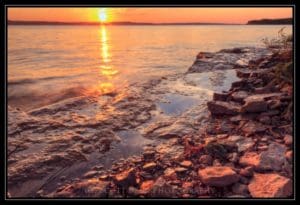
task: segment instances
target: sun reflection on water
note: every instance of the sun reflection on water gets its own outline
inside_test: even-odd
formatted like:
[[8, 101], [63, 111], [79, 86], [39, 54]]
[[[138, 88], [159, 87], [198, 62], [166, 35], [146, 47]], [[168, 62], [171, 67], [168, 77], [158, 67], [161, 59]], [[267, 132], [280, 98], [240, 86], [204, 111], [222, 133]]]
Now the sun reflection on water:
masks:
[[[100, 79], [97, 87], [98, 91], [102, 94], [107, 94], [115, 91], [115, 86], [112, 81], [114, 76], [118, 74], [119, 72], [118, 70], [114, 69], [111, 65], [111, 56], [112, 58], [109, 48], [108, 35], [106, 27], [103, 24], [100, 28], [100, 33], [101, 51], [100, 56], [101, 54], [101, 64], [99, 67], [99, 72], [101, 79]], [[105, 78], [103, 81], [103, 77]]]

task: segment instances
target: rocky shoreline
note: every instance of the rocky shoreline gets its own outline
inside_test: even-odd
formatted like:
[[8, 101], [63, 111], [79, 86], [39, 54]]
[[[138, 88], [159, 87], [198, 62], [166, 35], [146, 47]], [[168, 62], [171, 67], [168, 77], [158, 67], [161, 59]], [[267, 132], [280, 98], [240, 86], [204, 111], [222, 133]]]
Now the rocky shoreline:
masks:
[[[223, 92], [213, 92], [213, 100], [207, 102], [207, 107], [211, 115], [207, 115], [201, 122], [205, 123], [188, 124], [184, 116], [175, 121], [161, 119], [153, 124], [149, 123], [142, 131], [144, 137], [164, 139], [158, 143], [145, 146], [141, 154], [116, 162], [110, 169], [104, 170], [102, 165], [96, 165], [80, 177], [67, 182], [62, 178], [60, 187], [48, 194], [42, 187], [33, 197], [46, 197], [67, 198], [71, 197], [84, 198], [234, 198], [288, 198], [293, 196], [293, 113], [292, 106], [293, 98], [293, 83], [277, 78], [276, 66], [292, 60], [292, 52], [290, 48], [275, 50], [248, 47], [242, 48], [224, 49], [216, 53], [200, 52], [197, 56], [195, 62], [181, 78], [188, 78], [188, 74], [222, 70], [235, 69], [236, 73], [240, 80], [232, 83], [230, 90]], [[108, 124], [112, 130], [117, 130], [125, 126], [132, 127], [137, 127], [151, 119], [154, 111], [154, 107], [149, 98], [141, 93], [132, 95], [138, 100], [142, 97], [145, 103], [139, 105], [133, 99], [131, 104], [121, 100], [114, 102], [134, 113], [139, 113], [140, 118], [136, 118], [137, 115], [123, 113], [118, 116], [128, 124], [117, 124], [107, 116], [101, 116], [109, 121], [89, 123], [88, 127], [93, 128]], [[80, 128], [84, 127], [84, 122], [75, 116], [73, 121], [69, 121], [63, 125], [54, 121], [42, 123], [26, 117], [27, 122], [22, 121], [22, 129], [31, 129], [35, 125], [43, 132], [48, 129], [56, 129], [67, 125], [75, 130], [80, 135]], [[51, 115], [59, 113], [61, 108], [48, 108], [38, 109], [30, 112], [29, 116], [42, 115]], [[162, 79], [143, 86], [146, 91], [167, 79]], [[16, 123], [12, 125], [14, 132], [9, 134], [15, 137], [21, 124]], [[58, 156], [62, 163], [69, 163], [64, 156]], [[85, 156], [75, 152], [71, 152], [78, 159]], [[17, 116], [12, 119], [23, 119], [16, 111]], [[48, 158], [48, 164], [58, 160]], [[88, 152], [92, 149], [91, 145], [83, 151]], [[157, 89], [153, 94], [155, 95], [163, 90]], [[85, 99], [79, 99], [80, 103], [85, 104]], [[190, 110], [196, 114], [202, 110]], [[115, 134], [107, 130], [107, 136]], [[69, 134], [71, 139], [76, 140], [73, 135]], [[171, 86], [178, 78], [174, 77]], [[79, 141], [85, 140], [76, 135]], [[44, 161], [43, 157], [36, 161]], [[28, 171], [33, 168], [29, 166]]]

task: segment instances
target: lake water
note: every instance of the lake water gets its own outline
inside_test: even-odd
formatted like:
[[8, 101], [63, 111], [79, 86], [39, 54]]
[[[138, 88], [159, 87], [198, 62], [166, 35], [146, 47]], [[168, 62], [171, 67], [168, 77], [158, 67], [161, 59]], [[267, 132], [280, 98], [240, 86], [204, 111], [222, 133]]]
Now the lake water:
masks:
[[[214, 26], [8, 26], [8, 95], [9, 105], [27, 110], [72, 97], [94, 93], [107, 93], [121, 89], [134, 83], [142, 83], [149, 79], [172, 74], [185, 72], [192, 64], [198, 51], [217, 51], [224, 48], [243, 46], [263, 46], [261, 39], [265, 37], [277, 37], [278, 30], [284, 26], [279, 25], [273, 26], [246, 26], [242, 25], [228, 26], [212, 25]], [[285, 26], [288, 34], [292, 32], [292, 26]]]

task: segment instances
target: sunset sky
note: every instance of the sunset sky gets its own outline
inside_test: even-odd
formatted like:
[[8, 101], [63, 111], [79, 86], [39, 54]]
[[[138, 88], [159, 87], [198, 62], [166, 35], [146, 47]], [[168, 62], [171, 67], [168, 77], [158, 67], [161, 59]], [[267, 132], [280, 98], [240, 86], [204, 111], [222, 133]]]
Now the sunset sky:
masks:
[[102, 21], [109, 22], [120, 21], [143, 22], [161, 23], [180, 22], [206, 22], [211, 23], [215, 22], [224, 23], [245, 23], [249, 20], [267, 18], [285, 18], [292, 17], [292, 8], [8, 8], [8, 20], [23, 20], [46, 21], [52, 21], [75, 22], [80, 21], [89, 22]]

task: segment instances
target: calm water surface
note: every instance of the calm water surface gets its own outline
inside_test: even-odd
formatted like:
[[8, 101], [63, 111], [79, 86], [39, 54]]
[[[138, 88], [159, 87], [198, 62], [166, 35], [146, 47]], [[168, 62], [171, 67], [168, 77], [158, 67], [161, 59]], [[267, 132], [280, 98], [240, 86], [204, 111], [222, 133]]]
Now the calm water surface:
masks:
[[[217, 25], [213, 26], [8, 26], [8, 99], [10, 105], [30, 109], [67, 98], [90, 93], [106, 93], [121, 89], [136, 82], [141, 83], [148, 79], [170, 74], [185, 72], [193, 62], [197, 53], [201, 51], [217, 51], [221, 49], [240, 46], [262, 46], [261, 39], [265, 37], [277, 37], [277, 31], [284, 26], [222, 26]], [[292, 32], [292, 26], [285, 26], [287, 34]]]

